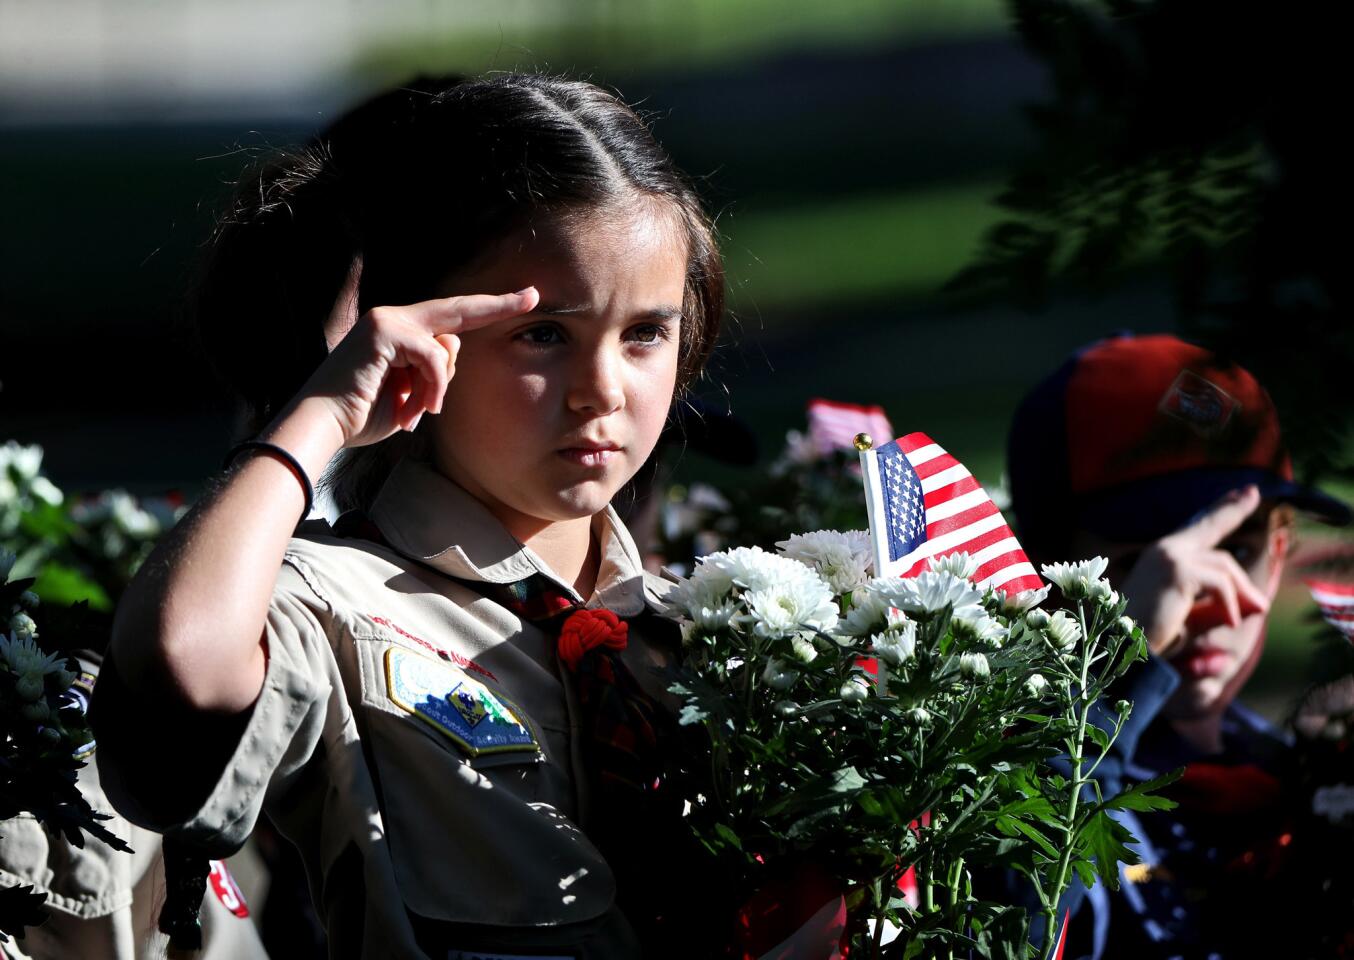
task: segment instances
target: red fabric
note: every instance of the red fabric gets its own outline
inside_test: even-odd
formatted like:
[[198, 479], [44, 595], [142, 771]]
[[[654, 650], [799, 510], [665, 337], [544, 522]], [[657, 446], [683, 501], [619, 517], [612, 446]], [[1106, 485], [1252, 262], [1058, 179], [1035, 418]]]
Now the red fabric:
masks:
[[626, 648], [628, 640], [628, 625], [609, 609], [580, 609], [566, 619], [560, 630], [557, 649], [561, 658], [571, 671], [577, 671], [579, 662], [586, 653], [599, 647], [620, 651]]
[[[793, 960], [811, 955], [821, 957], [833, 955], [834, 946], [840, 953], [846, 946], [846, 907], [840, 884], [817, 865], [806, 863], [797, 866], [757, 891], [739, 911], [737, 917], [737, 948], [735, 955], [745, 960]], [[804, 929], [812, 921], [818, 929]], [[831, 904], [837, 905], [835, 910], [823, 911]], [[786, 943], [798, 933], [794, 942]]]
[[1179, 781], [1167, 789], [1167, 795], [1188, 810], [1219, 814], [1239, 814], [1254, 813], [1274, 808], [1280, 799], [1281, 785], [1278, 779], [1253, 764], [1230, 765], [1197, 762], [1187, 764]]

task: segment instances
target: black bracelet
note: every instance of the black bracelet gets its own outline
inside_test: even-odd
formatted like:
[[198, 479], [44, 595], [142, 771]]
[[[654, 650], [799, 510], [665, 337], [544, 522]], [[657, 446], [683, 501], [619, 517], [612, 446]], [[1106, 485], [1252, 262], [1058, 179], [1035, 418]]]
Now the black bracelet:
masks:
[[303, 488], [305, 504], [302, 520], [310, 516], [314, 503], [314, 490], [311, 481], [298, 459], [281, 446], [266, 441], [248, 440], [238, 444], [229, 451], [223, 463], [223, 469], [229, 469], [243, 452], [253, 450], [267, 452], [282, 460], [292, 469]]

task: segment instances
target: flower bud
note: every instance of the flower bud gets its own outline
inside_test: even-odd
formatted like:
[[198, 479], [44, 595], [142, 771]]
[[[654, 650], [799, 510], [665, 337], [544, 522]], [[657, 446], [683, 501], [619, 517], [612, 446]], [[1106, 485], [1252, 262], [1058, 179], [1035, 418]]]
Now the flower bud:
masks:
[[811, 641], [803, 637], [794, 637], [791, 641], [791, 655], [800, 662], [806, 664], [811, 663], [818, 655], [817, 649]]
[[1119, 618], [1117, 622], [1118, 628], [1127, 635], [1131, 635], [1136, 627], [1136, 623], [1131, 617], [1124, 615]]
[[772, 708], [774, 713], [781, 717], [788, 718], [796, 716], [800, 711], [799, 705], [792, 701], [788, 700], [783, 700], [775, 703]]
[[1126, 717], [1130, 712], [1132, 708], [1132, 703], [1124, 698], [1115, 703], [1116, 712], [1121, 716]]
[[18, 602], [20, 606], [28, 610], [36, 609], [40, 603], [40, 599], [37, 594], [30, 590], [26, 590], [20, 596]]
[[1026, 691], [1029, 695], [1037, 698], [1042, 697], [1048, 685], [1046, 680], [1040, 673], [1035, 673], [1026, 679], [1024, 686]]
[[769, 687], [775, 690], [782, 691], [787, 690], [794, 685], [799, 676], [798, 672], [788, 668], [784, 661], [777, 659], [771, 659], [767, 663], [762, 675], [763, 682]]
[[839, 695], [842, 700], [848, 702], [860, 702], [868, 696], [870, 688], [869, 681], [863, 677], [853, 676], [839, 688]]
[[25, 613], [21, 612], [16, 614], [10, 619], [9, 628], [17, 639], [31, 639], [36, 635], [37, 629], [36, 623]]
[[981, 653], [963, 653], [960, 658], [960, 672], [964, 677], [975, 680], [986, 680], [990, 675], [990, 665], [985, 655]]
[[1030, 628], [1037, 629], [1043, 629], [1048, 626], [1050, 619], [1049, 614], [1041, 609], [1036, 608], [1029, 611], [1025, 616], [1025, 622]]
[[1047, 637], [1051, 645], [1056, 649], [1065, 653], [1071, 651], [1082, 638], [1081, 628], [1077, 621], [1064, 611], [1058, 610], [1049, 620], [1047, 627]]
[[61, 731], [55, 727], [51, 726], [45, 726], [40, 730], [40, 734], [49, 744], [54, 745], [58, 744], [61, 740], [62, 736]]
[[926, 724], [930, 719], [930, 713], [924, 708], [919, 706], [913, 708], [907, 712], [906, 716], [909, 721], [916, 725], [920, 726]]

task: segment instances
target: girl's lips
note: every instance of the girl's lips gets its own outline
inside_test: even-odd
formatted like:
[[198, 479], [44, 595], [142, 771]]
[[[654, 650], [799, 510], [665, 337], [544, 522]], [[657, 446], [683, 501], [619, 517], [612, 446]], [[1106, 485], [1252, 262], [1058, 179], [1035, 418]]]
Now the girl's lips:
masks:
[[580, 466], [589, 467], [604, 467], [621, 452], [619, 447], [572, 447], [557, 451], [557, 455], [570, 462]]

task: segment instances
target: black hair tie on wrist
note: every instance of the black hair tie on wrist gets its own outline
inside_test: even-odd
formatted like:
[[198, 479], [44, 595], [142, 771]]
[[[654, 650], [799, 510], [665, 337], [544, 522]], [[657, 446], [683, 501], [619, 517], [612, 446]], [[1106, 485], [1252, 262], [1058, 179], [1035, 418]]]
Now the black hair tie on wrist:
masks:
[[242, 453], [253, 450], [265, 452], [273, 455], [287, 464], [295, 474], [303, 489], [305, 500], [303, 520], [310, 515], [314, 502], [314, 488], [299, 460], [281, 446], [266, 441], [256, 440], [247, 440], [236, 445], [227, 454], [223, 463], [223, 469], [229, 469]]

